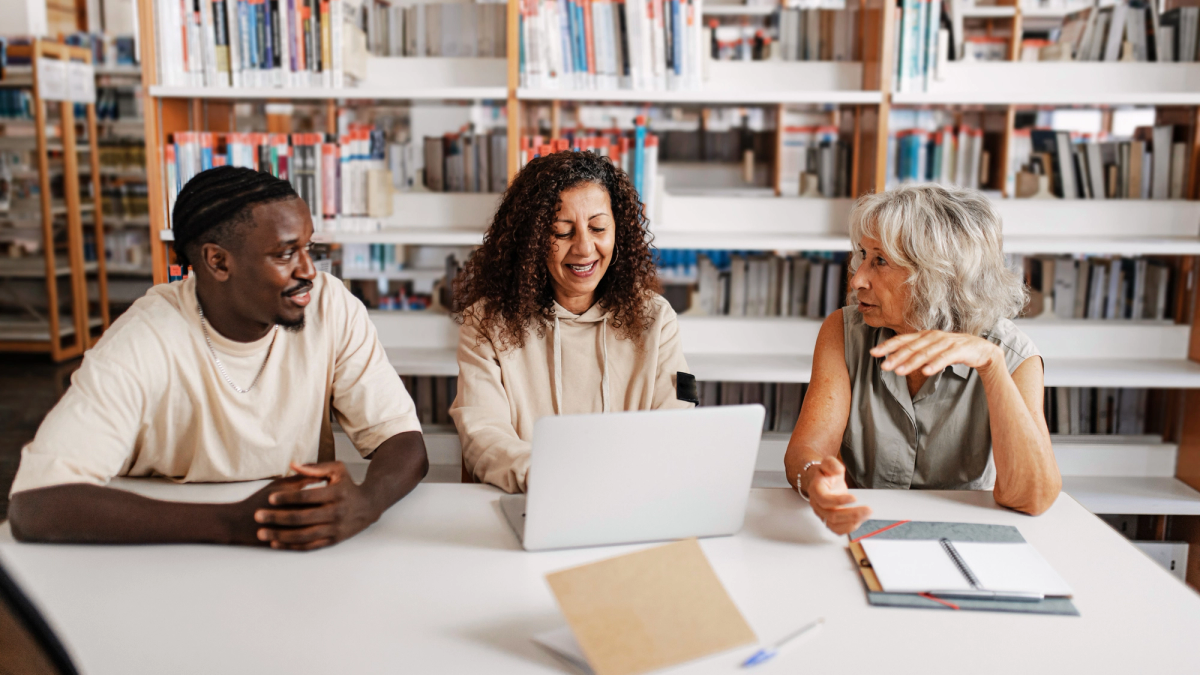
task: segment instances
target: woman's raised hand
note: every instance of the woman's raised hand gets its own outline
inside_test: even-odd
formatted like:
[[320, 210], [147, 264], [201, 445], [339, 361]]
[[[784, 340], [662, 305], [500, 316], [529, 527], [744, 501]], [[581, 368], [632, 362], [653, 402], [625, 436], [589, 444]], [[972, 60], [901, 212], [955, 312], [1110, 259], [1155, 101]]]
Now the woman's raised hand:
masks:
[[871, 514], [871, 509], [864, 505], [854, 506], [856, 499], [849, 493], [845, 478], [845, 466], [835, 457], [827, 457], [818, 464], [812, 465], [805, 474], [800, 476], [801, 489], [808, 495], [813, 511], [831, 531], [840, 535], [850, 533], [859, 527]]
[[870, 349], [871, 356], [887, 357], [882, 365], [883, 370], [892, 371], [903, 376], [919, 372], [927, 377], [953, 364], [961, 363], [977, 370], [984, 370], [998, 363], [1003, 364], [1003, 353], [998, 346], [980, 337], [959, 333], [952, 333], [936, 330], [930, 330], [896, 336]]

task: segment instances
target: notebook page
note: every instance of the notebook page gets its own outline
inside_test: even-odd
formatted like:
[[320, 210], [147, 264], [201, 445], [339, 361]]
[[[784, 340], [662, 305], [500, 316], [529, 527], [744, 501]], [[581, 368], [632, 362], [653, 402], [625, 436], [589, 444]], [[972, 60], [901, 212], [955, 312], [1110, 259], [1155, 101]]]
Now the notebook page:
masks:
[[968, 590], [972, 587], [937, 540], [908, 540], [867, 538], [860, 542], [884, 592], [914, 593], [934, 591]]
[[561, 628], [541, 633], [532, 638], [533, 642], [548, 650], [554, 655], [587, 675], [592, 675], [592, 671], [569, 626], [563, 626]]
[[1034, 592], [1049, 596], [1072, 596], [1072, 590], [1032, 545], [1027, 543], [954, 542], [955, 548], [986, 590], [1016, 592]]

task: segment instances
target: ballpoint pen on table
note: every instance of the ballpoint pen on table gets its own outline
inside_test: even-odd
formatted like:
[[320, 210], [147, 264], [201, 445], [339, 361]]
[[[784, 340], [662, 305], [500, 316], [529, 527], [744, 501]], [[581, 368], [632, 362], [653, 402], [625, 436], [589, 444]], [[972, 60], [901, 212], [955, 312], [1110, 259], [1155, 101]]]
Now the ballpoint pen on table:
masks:
[[772, 645], [761, 648], [740, 665], [746, 667], [754, 666], [769, 660], [778, 654], [786, 645], [800, 637], [823, 625], [826, 620], [822, 617], [777, 641]]

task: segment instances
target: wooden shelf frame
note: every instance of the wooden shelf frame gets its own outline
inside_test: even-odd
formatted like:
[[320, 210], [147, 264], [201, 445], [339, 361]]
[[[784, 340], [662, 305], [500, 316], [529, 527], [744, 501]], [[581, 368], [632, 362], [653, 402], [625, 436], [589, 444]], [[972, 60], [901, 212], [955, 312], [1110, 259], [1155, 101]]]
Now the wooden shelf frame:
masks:
[[[1007, 173], [1017, 114], [1022, 108], [1044, 105], [1094, 105], [1161, 104], [1159, 121], [1186, 125], [1190, 130], [1188, 201], [1200, 198], [1200, 96], [1190, 91], [1112, 91], [1102, 88], [1085, 95], [1056, 95], [1048, 89], [1025, 96], [932, 91], [920, 94], [894, 92], [895, 0], [859, 0], [862, 78], [860, 91], [831, 93], [824, 102], [839, 105], [839, 114], [852, 116], [852, 182], [855, 195], [886, 188], [889, 113], [896, 106], [987, 106], [1003, 114], [1003, 140], [992, 161], [1001, 169], [994, 184], [1005, 197], [1013, 192]], [[1168, 412], [1178, 423], [1163, 441], [1178, 444], [1175, 479], [1200, 490], [1200, 384], [1200, 335], [1192, 318], [1200, 309], [1197, 275], [1200, 270], [1200, 221], [1189, 232], [1165, 232], [1160, 221], [1131, 233], [1034, 231], [1043, 223], [1030, 221], [1013, 230], [1006, 248], [1021, 252], [1179, 255], [1178, 273], [1192, 281], [1178, 299], [1178, 314], [1190, 335], [1187, 356], [1136, 365], [1131, 359], [1121, 382], [1153, 382], [1158, 375], [1171, 374], [1187, 389]], [[290, 96], [325, 101], [331, 122], [339, 102], [380, 96], [404, 98], [404, 88], [295, 92], [290, 91], [220, 92], [158, 88], [155, 58], [142, 59], [142, 86], [146, 101], [145, 134], [155, 283], [166, 281], [167, 222], [162, 149], [171, 132], [187, 130], [228, 131], [230, 97], [285, 100]], [[507, 51], [504, 88], [492, 87], [486, 92], [506, 101], [509, 177], [516, 175], [527, 106], [550, 106], [553, 131], [558, 130], [562, 100], [618, 100], [634, 102], [705, 102], [706, 93], [671, 94], [562, 91], [555, 93], [520, 89], [518, 0], [509, 0], [507, 8]], [[721, 231], [674, 229], [666, 217], [657, 242], [663, 247], [829, 249], [846, 248], [844, 231], [768, 232], [756, 239], [739, 232], [736, 240]], [[482, 232], [473, 222], [455, 222], [451, 228], [447, 222], [412, 223], [375, 232], [321, 234], [328, 241], [477, 244]], [[1001, 0], [996, 8], [974, 12], [978, 19], [1011, 25], [1007, 64], [976, 64], [978, 72], [1036, 70], [1037, 64], [1018, 64], [1024, 15], [1016, 0]], [[1190, 218], [1190, 204], [1176, 217], [1168, 213], [1176, 206], [1150, 202], [1064, 203], [1021, 204], [1007, 200], [999, 205], [1002, 212], [1024, 213], [1030, 210], [1145, 210], [1152, 218]], [[406, 372], [454, 375], [453, 354], [433, 344], [419, 347], [389, 347], [389, 357]], [[156, 54], [152, 2], [137, 3], [144, 54]], [[708, 367], [714, 372], [745, 375], [755, 369], [714, 356], [705, 367], [706, 355], [698, 354], [697, 368]], [[1083, 381], [1096, 369], [1081, 359], [1069, 374], [1047, 372], [1048, 380]], [[1077, 64], [1081, 70], [1097, 70], [1108, 66], [1136, 70], [1141, 64]], [[764, 100], [756, 105], [773, 105], [779, 114], [790, 99]], [[951, 63], [958, 76], [971, 76], [969, 64]], [[1200, 530], [1197, 526], [1193, 555], [1200, 560]], [[777, 364], [763, 364], [765, 372], [778, 379]], [[780, 194], [778, 165], [773, 169], [775, 194]], [[468, 204], [479, 196], [446, 195]], [[755, 204], [755, 209], [792, 205], [781, 201], [771, 205]], [[708, 13], [741, 13], [741, 9], [717, 9]], [[821, 204], [825, 210], [842, 208], [835, 204]], [[1065, 67], [1060, 64], [1041, 64], [1047, 69]], [[1200, 565], [1192, 582], [1200, 581]], [[1097, 324], [1096, 332], [1110, 329]]]
[[[41, 98], [38, 75], [40, 62], [44, 60], [92, 63], [91, 50], [43, 40], [35, 40], [32, 44], [10, 47], [10, 54], [27, 58], [32, 65], [18, 73], [19, 80], [9, 85], [30, 89], [34, 111], [35, 143], [38, 166], [44, 272], [47, 295], [47, 339], [22, 339], [0, 342], [0, 349], [7, 351], [48, 353], [56, 363], [78, 356], [92, 346], [98, 338], [91, 329], [107, 330], [110, 322], [101, 199], [97, 122], [94, 102], [86, 105], [85, 127], [87, 132], [87, 146], [79, 146], [76, 131], [75, 103], [68, 101], [47, 101]], [[60, 137], [55, 139], [54, 148], [62, 150], [63, 205], [56, 205], [51, 192], [50, 140], [47, 131], [49, 105], [58, 105]], [[60, 274], [54, 228], [55, 215], [64, 215], [66, 219], [66, 262], [70, 271]], [[91, 212], [92, 224], [97, 260], [90, 264], [84, 260], [84, 230], [82, 214], [85, 208]], [[59, 309], [59, 277], [67, 277], [71, 299], [70, 325], [64, 328]], [[92, 204], [82, 204], [79, 161], [82, 156], [88, 161], [92, 195]], [[98, 295], [98, 317], [91, 316], [87, 274], [94, 268]], [[70, 342], [64, 345], [64, 337], [70, 338]]]

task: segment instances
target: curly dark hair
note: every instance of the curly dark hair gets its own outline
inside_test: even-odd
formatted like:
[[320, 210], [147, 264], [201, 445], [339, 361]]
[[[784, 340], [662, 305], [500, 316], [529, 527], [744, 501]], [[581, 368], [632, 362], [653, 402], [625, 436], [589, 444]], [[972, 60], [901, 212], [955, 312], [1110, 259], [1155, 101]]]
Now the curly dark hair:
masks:
[[643, 334], [652, 322], [652, 298], [659, 288], [644, 208], [628, 175], [605, 158], [588, 151], [563, 151], [532, 159], [517, 175], [505, 193], [480, 247], [470, 257], [454, 290], [457, 322], [472, 318], [478, 322], [483, 336], [490, 336], [501, 350], [524, 346], [526, 334], [532, 328], [540, 339], [553, 319], [554, 292], [547, 264], [553, 241], [553, 228], [562, 192], [592, 182], [608, 191], [616, 230], [613, 257], [595, 292], [601, 306], [612, 313], [610, 323], [619, 335], [640, 344]]

